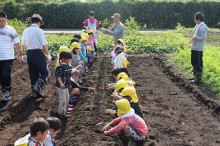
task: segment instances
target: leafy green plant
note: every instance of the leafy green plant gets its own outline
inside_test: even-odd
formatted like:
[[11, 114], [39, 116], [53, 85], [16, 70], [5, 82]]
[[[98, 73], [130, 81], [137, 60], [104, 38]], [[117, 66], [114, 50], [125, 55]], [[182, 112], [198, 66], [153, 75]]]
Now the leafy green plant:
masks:
[[7, 24], [12, 27], [16, 30], [18, 34], [22, 34], [23, 31], [27, 26], [24, 25], [21, 21], [16, 18], [14, 19], [8, 19]]

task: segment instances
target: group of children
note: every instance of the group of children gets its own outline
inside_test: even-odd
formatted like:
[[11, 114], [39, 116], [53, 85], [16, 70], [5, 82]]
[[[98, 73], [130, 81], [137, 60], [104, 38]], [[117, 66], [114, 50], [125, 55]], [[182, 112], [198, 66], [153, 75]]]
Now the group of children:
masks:
[[88, 30], [88, 32], [83, 32], [80, 34], [75, 34], [70, 44], [70, 49], [66, 46], [61, 46], [58, 52], [55, 73], [56, 79], [56, 87], [58, 91], [59, 101], [58, 113], [61, 119], [62, 118], [67, 118], [71, 115], [69, 114], [73, 109], [73, 104], [75, 103], [80, 92], [80, 90], [88, 91], [94, 91], [94, 88], [90, 87], [82, 87], [80, 84], [82, 83], [82, 79], [84, 79], [88, 71], [88, 70], [91, 66], [97, 55], [97, 45], [96, 47], [97, 42], [95, 38], [94, 37], [93, 32], [92, 30]]
[[[108, 84], [107, 90], [114, 91], [112, 95], [114, 107], [111, 109], [106, 110], [106, 114], [108, 114], [115, 119], [108, 124], [103, 128], [103, 133], [106, 135], [112, 135], [121, 132], [125, 143], [130, 146], [139, 146], [144, 145], [148, 131], [147, 127], [143, 119], [144, 115], [139, 106], [138, 102], [139, 100], [135, 88], [135, 82], [131, 78], [126, 66], [130, 64], [127, 59], [125, 44], [125, 42], [120, 38], [115, 46], [111, 46], [112, 50], [111, 54], [112, 60], [111, 62], [113, 67], [112, 73], [115, 83]], [[97, 43], [92, 34], [92, 30], [89, 30], [88, 33], [84, 32], [80, 34], [75, 34], [70, 44], [70, 49], [66, 46], [61, 46], [57, 54], [57, 61], [55, 65], [56, 87], [58, 92], [59, 100], [58, 114], [60, 118], [66, 118], [70, 117], [70, 113], [73, 109], [73, 104], [77, 101], [77, 97], [81, 90], [88, 91], [94, 91], [95, 89], [91, 87], [81, 87], [80, 82], [86, 75], [86, 74], [97, 54]], [[62, 127], [61, 121], [57, 118], [51, 117], [46, 120], [42, 118], [36, 118], [30, 126], [30, 134], [14, 142], [16, 146], [32, 145], [45, 146], [55, 146], [54, 138], [60, 131]]]
[[104, 135], [112, 135], [121, 132], [125, 145], [132, 146], [140, 146], [144, 145], [148, 133], [148, 129], [146, 124], [143, 119], [144, 115], [142, 111], [139, 106], [138, 102], [139, 100], [135, 88], [135, 82], [131, 78], [129, 73], [127, 69], [127, 65], [130, 64], [127, 59], [125, 43], [121, 38], [117, 42], [116, 46], [110, 46], [112, 49], [111, 55], [112, 59], [112, 67], [113, 65], [112, 76], [116, 83], [111, 83], [107, 85], [107, 89], [114, 92], [111, 96], [114, 100], [112, 101], [115, 106], [111, 109], [106, 110], [106, 114], [108, 114], [115, 119], [112, 121], [103, 128]]
[[[80, 91], [92, 91], [96, 90], [92, 87], [82, 87], [81, 83], [83, 79], [86, 75], [93, 62], [97, 56], [97, 43], [94, 37], [92, 30], [87, 31], [89, 32], [83, 32], [80, 34], [75, 34], [72, 39], [70, 43], [70, 47], [65, 46], [61, 46], [58, 51], [57, 56], [57, 61], [55, 64], [55, 71], [54, 73], [56, 77], [56, 83], [55, 85], [57, 89], [59, 98], [58, 114], [61, 119], [66, 119], [70, 117], [70, 113], [73, 109], [73, 105], [76, 103], [78, 95], [80, 94]], [[30, 134], [29, 134], [15, 142], [15, 146], [54, 146], [56, 145], [54, 140], [56, 135], [61, 131], [62, 125], [61, 121], [55, 117], [50, 117], [46, 120], [40, 117], [35, 119], [33, 123], [30, 126]]]

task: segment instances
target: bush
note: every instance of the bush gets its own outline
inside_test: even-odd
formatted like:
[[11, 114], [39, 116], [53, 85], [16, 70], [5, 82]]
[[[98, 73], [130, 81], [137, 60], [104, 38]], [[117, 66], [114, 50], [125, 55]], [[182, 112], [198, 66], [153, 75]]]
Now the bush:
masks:
[[50, 3], [36, 2], [27, 3], [22, 4], [11, 1], [3, 3], [0, 3], [0, 10], [3, 10], [7, 12], [10, 19], [17, 18], [20, 20], [24, 21], [34, 13], [39, 13], [43, 18], [45, 22], [45, 28], [81, 28], [84, 20], [88, 18], [89, 11], [94, 10], [96, 13], [96, 18], [101, 21], [103, 21], [108, 18], [116, 12], [122, 13], [122, 23], [131, 16], [135, 18], [138, 24], [142, 25], [146, 24], [148, 28], [175, 28], [177, 25], [179, 23], [186, 27], [192, 27], [195, 25], [193, 21], [193, 14], [197, 12], [197, 11], [201, 11], [205, 14], [206, 22], [209, 27], [216, 27], [220, 28], [219, 24], [220, 20], [220, 2], [189, 2], [185, 3], [181, 2], [173, 2], [141, 1], [134, 1], [136, 2], [120, 0], [117, 2], [109, 1], [105, 0], [107, 1], [86, 3], [78, 2]]
[[16, 30], [18, 34], [22, 34], [23, 30], [28, 26], [26, 26], [19, 20], [15, 18], [16, 19], [8, 19], [7, 24], [12, 27]]

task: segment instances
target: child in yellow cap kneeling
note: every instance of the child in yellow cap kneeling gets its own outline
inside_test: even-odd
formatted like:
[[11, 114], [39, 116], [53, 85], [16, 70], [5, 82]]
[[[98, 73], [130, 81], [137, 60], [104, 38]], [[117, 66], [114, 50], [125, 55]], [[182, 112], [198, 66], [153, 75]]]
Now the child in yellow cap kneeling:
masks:
[[120, 132], [121, 131], [122, 131], [126, 138], [128, 143], [128, 145], [135, 145], [142, 146], [145, 144], [145, 140], [148, 133], [148, 129], [146, 124], [142, 118], [140, 116], [136, 115], [134, 111], [131, 107], [129, 102], [125, 99], [120, 99], [115, 103], [118, 109], [117, 114], [119, 117], [115, 119], [105, 126], [103, 129], [105, 135], [112, 135]]

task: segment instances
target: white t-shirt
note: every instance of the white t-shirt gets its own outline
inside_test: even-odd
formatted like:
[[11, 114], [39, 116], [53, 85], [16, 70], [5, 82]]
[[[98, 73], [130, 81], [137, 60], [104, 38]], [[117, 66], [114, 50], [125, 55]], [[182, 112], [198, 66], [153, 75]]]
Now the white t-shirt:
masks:
[[124, 52], [123, 52], [119, 54], [115, 57], [115, 58], [113, 62], [114, 64], [114, 69], [121, 68], [125, 67], [123, 65], [123, 60], [126, 60], [126, 56]]
[[44, 33], [42, 29], [40, 29], [37, 25], [33, 24], [31, 26], [25, 29], [23, 33], [22, 40], [21, 44], [27, 46], [27, 49], [31, 50], [36, 49], [42, 49], [42, 45], [43, 46], [48, 44]]
[[15, 29], [7, 25], [5, 26], [7, 27], [1, 28], [0, 29], [0, 60], [9, 60], [14, 59], [14, 44], [16, 44], [20, 42], [19, 37], [18, 39], [17, 33]]

